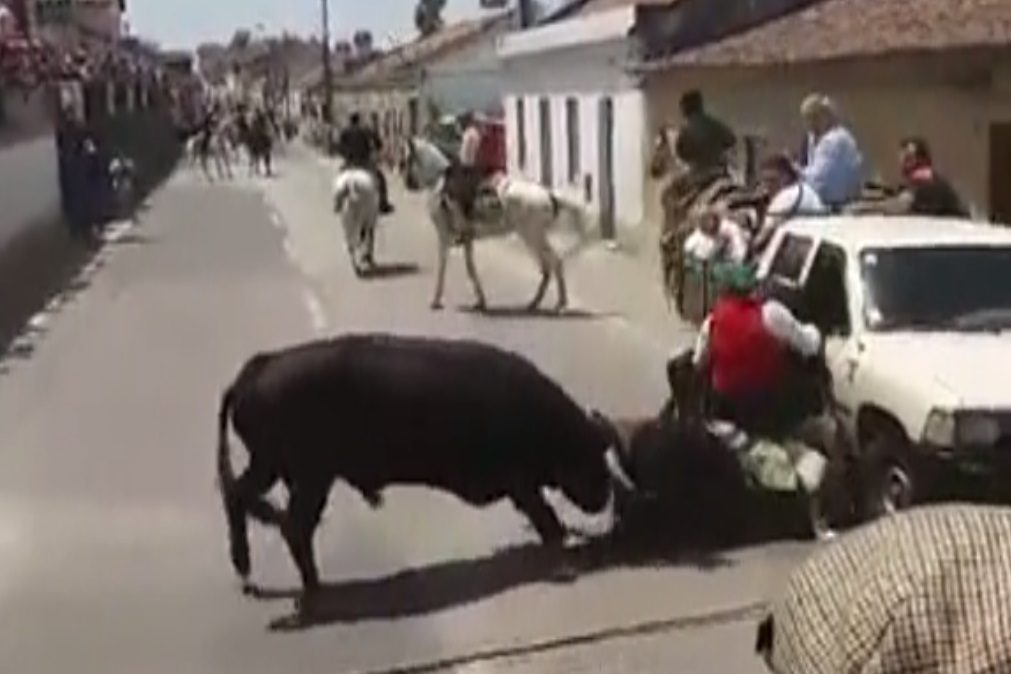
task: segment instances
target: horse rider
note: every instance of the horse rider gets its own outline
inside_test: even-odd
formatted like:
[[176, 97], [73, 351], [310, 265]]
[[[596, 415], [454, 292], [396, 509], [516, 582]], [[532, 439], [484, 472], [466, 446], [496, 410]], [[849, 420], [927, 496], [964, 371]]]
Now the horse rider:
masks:
[[[810, 376], [799, 376], [790, 355], [800, 356], [805, 362], [818, 357], [823, 347], [822, 335], [816, 326], [800, 322], [787, 307], [775, 300], [765, 300], [756, 293], [758, 284], [753, 267], [748, 265], [728, 265], [720, 269], [718, 282], [723, 292], [702, 326], [693, 357], [694, 366], [706, 374], [712, 393], [712, 409], [714, 417], [731, 422], [750, 435], [764, 438], [795, 437], [824, 451], [826, 456], [833, 457], [836, 453], [839, 430], [831, 420], [821, 415], [822, 410], [812, 408], [811, 403], [817, 396], [812, 395]], [[819, 507], [820, 498], [813, 497], [812, 504], [818, 537], [832, 536]]]
[[467, 110], [459, 116], [458, 123], [463, 131], [458, 155], [447, 170], [446, 185], [446, 192], [459, 206], [464, 217], [464, 227], [471, 227], [475, 218], [475, 203], [483, 177], [479, 165], [479, 154], [482, 138], [481, 131], [472, 112]]
[[767, 158], [761, 165], [761, 180], [764, 188], [770, 199], [761, 225], [753, 243], [753, 251], [760, 254], [778, 229], [784, 222], [795, 217], [827, 214], [828, 210], [815, 190], [803, 180], [801, 169], [797, 167], [787, 154], [777, 154]]
[[848, 204], [860, 196], [863, 186], [864, 160], [854, 136], [841, 122], [835, 105], [831, 99], [823, 95], [813, 93], [804, 100], [801, 107], [801, 115], [808, 132], [807, 155], [802, 177], [818, 194], [824, 204], [833, 212], [839, 212]]
[[729, 154], [736, 146], [737, 140], [732, 130], [723, 122], [707, 112], [702, 94], [696, 90], [690, 90], [683, 95], [680, 102], [680, 107], [684, 122], [678, 133], [674, 149], [677, 156], [688, 168], [686, 180], [689, 193], [696, 194], [717, 179], [727, 175]]
[[344, 160], [346, 167], [362, 169], [368, 171], [375, 177], [380, 199], [380, 212], [387, 215], [395, 210], [389, 200], [386, 180], [377, 160], [377, 156], [382, 148], [382, 143], [376, 130], [363, 126], [360, 113], [355, 112], [350, 115], [349, 124], [340, 134], [337, 145], [337, 152]]

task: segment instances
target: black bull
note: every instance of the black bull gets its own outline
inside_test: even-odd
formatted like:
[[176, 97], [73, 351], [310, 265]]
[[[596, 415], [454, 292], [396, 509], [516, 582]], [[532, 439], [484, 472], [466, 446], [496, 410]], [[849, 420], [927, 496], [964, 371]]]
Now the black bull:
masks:
[[[600, 417], [587, 414], [558, 386], [524, 358], [479, 343], [372, 335], [342, 337], [252, 357], [223, 396], [219, 420], [218, 472], [228, 522], [232, 563], [244, 580], [251, 572], [246, 516], [279, 527], [299, 570], [304, 589], [310, 592], [320, 585], [311, 541], [333, 483], [343, 478], [375, 508], [381, 504], [381, 490], [390, 485], [421, 485], [451, 492], [469, 504], [481, 506], [506, 498], [528, 517], [545, 544], [561, 544], [565, 530], [543, 495], [543, 488], [557, 488], [587, 513], [606, 509], [613, 491], [605, 457], [611, 437]], [[228, 434], [229, 420], [250, 454], [249, 467], [236, 479], [229, 456]], [[280, 479], [289, 492], [288, 510], [281, 512], [263, 496]]]

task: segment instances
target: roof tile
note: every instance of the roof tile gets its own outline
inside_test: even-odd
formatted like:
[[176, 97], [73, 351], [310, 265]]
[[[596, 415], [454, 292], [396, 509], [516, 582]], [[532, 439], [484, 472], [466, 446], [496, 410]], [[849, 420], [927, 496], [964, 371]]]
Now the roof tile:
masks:
[[656, 63], [654, 67], [677, 66], [764, 66], [900, 53], [986, 47], [1011, 47], [1011, 0], [822, 0], [814, 5], [717, 42], [673, 55]]

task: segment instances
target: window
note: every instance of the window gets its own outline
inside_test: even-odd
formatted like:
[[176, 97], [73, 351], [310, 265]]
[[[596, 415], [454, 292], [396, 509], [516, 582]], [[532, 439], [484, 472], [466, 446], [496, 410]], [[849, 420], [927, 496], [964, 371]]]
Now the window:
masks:
[[813, 246], [812, 240], [808, 238], [787, 234], [780, 245], [773, 260], [769, 275], [779, 282], [785, 282], [789, 285], [796, 286], [800, 283], [804, 268]]
[[1005, 330], [1011, 328], [1011, 246], [945, 245], [941, 246], [871, 249], [865, 250], [861, 256], [861, 273], [866, 303], [866, 320], [870, 329], [878, 331], [906, 330], [937, 331]]
[[802, 305], [803, 301], [800, 285], [805, 266], [813, 248], [813, 240], [787, 233], [782, 239], [775, 251], [773, 260], [762, 289], [766, 297], [778, 300], [795, 311]]
[[568, 178], [570, 183], [578, 183], [581, 170], [579, 102], [576, 98], [567, 98], [566, 103], [566, 116], [568, 151]]
[[525, 169], [527, 164], [527, 150], [525, 108], [524, 101], [522, 97], [516, 99], [517, 137], [517, 158], [519, 169]]
[[851, 328], [846, 281], [846, 257], [844, 252], [836, 246], [822, 244], [819, 249], [813, 262], [810, 274], [804, 288], [802, 306], [799, 312], [800, 318], [816, 325], [825, 335], [848, 336]]

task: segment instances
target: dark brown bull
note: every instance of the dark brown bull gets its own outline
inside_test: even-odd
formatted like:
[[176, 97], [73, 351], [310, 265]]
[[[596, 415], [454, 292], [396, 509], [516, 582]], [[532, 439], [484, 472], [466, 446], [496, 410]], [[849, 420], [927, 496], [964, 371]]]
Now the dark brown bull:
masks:
[[[541, 492], [545, 488], [558, 488], [585, 512], [601, 512], [611, 500], [610, 478], [605, 459], [609, 437], [596, 415], [590, 417], [557, 385], [522, 357], [479, 343], [362, 334], [313, 343], [252, 358], [224, 394], [219, 419], [218, 471], [229, 526], [232, 564], [244, 580], [251, 572], [246, 516], [279, 527], [301, 575], [304, 590], [308, 595], [320, 585], [311, 540], [334, 481], [344, 479], [374, 507], [381, 506], [383, 489], [391, 485], [421, 485], [450, 492], [470, 504], [481, 507], [507, 497], [526, 516], [546, 544], [561, 544], [565, 530]], [[228, 433], [229, 420], [249, 451], [250, 466], [236, 479], [229, 458]], [[287, 510], [282, 512], [263, 496], [277, 481], [283, 481], [290, 495]]]

